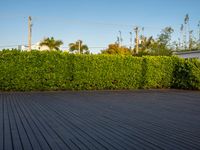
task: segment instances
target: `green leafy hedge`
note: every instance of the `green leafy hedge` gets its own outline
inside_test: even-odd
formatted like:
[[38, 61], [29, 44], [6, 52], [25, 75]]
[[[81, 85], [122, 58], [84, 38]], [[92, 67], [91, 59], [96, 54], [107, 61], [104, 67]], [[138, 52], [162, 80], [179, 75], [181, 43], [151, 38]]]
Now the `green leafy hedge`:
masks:
[[171, 87], [175, 88], [184, 89], [200, 89], [200, 61], [196, 59], [180, 59], [176, 58], [176, 60], [174, 66], [175, 67], [173, 75], [173, 81], [171, 85]]
[[187, 60], [174, 57], [163, 57], [165, 56], [156, 57], [150, 56], [142, 57], [99, 55], [76, 55], [59, 52], [38, 51], [22, 52], [15, 50], [10, 51], [8, 50], [0, 51], [0, 90], [6, 91], [11, 90], [19, 91], [40, 90], [85, 90], [108, 89], [127, 89], [150, 88], [170, 88], [195, 89], [200, 89], [200, 61], [196, 60]]
[[140, 86], [141, 81], [142, 77], [142, 58], [134, 58], [130, 56], [124, 57], [126, 56], [118, 56], [98, 55], [94, 56], [88, 55], [79, 55], [74, 57], [74, 62], [73, 60], [74, 66], [72, 87], [75, 89], [128, 89], [132, 89], [139, 88]]
[[70, 80], [69, 63], [67, 55], [57, 52], [42, 52], [34, 51], [30, 52], [8, 51], [2, 51], [4, 52], [0, 52], [0, 89], [3, 90], [18, 90], [22, 91], [27, 90], [44, 90], [63, 89], [67, 89], [69, 88]]
[[164, 57], [166, 56], [154, 57], [150, 56], [148, 57], [144, 57], [143, 59], [144, 63], [143, 68], [144, 66], [143, 70], [145, 71], [144, 76], [144, 82], [143, 87], [146, 88], [170, 88], [172, 80], [173, 80], [174, 62], [174, 57]]

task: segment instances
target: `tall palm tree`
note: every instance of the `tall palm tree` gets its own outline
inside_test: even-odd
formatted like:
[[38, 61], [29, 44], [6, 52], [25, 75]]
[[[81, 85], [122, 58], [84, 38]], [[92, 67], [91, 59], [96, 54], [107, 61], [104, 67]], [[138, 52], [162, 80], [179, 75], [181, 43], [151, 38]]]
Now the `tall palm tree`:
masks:
[[82, 54], [84, 53], [87, 54], [89, 53], [89, 49], [87, 45], [82, 43], [84, 42], [80, 40], [79, 40], [74, 43], [70, 43], [69, 46], [69, 51], [74, 52], [74, 51]]
[[148, 38], [144, 36], [141, 36], [140, 39], [141, 39], [141, 43], [139, 45], [139, 49], [142, 51], [147, 51], [145, 50], [149, 51], [147, 50], [151, 49], [152, 44], [156, 42], [155, 41], [152, 36]]
[[181, 50], [184, 46], [184, 25], [182, 23], [180, 29], [181, 38], [179, 39], [183, 39], [181, 41], [180, 48], [181, 46]]
[[185, 19], [184, 17], [185, 31], [185, 36], [184, 34], [185, 38], [184, 36], [185, 44], [185, 49], [187, 49], [187, 31], [190, 31], [189, 24], [189, 14], [186, 14]]
[[64, 43], [60, 40], [56, 40], [52, 37], [50, 38], [45, 38], [40, 44], [40, 46], [46, 46], [51, 50], [59, 50], [59, 47]]

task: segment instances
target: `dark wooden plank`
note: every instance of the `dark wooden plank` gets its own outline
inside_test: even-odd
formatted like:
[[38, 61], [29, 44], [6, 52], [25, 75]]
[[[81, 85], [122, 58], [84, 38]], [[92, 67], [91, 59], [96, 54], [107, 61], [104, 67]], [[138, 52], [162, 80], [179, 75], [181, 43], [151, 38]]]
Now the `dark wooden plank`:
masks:
[[156, 149], [199, 149], [200, 145], [200, 92], [168, 90], [143, 90], [139, 91], [109, 91], [59, 92], [18, 92], [0, 93], [0, 149], [13, 150], [13, 149], [42, 150], [50, 149], [71, 150], [91, 150], [95, 149], [100, 150], [113, 150]]
[[12, 150], [13, 148], [13, 139], [11, 129], [9, 114], [8, 109], [9, 105], [8, 104], [8, 96], [6, 93], [3, 98], [4, 102], [3, 104], [4, 110], [4, 150]]
[[[196, 146], [192, 145], [193, 143], [192, 142], [194, 141], [188, 141], [187, 146], [188, 144], [188, 148], [189, 147], [197, 148], [198, 146], [198, 142], [194, 143], [196, 144]], [[184, 142], [183, 138], [182, 140], [183, 141], [178, 143], [181, 147], [182, 144], [182, 148], [185, 148], [184, 143], [181, 143]], [[172, 143], [176, 144], [174, 141], [176, 140], [172, 138], [172, 140], [171, 138]], [[169, 144], [170, 140], [170, 137], [169, 135], [168, 140], [166, 140]], [[165, 134], [161, 135], [164, 137], [167, 135]], [[130, 116], [134, 116], [134, 115], [130, 113]], [[188, 137], [187, 136], [183, 137], [187, 139]], [[105, 113], [102, 107], [101, 111], [103, 111]], [[148, 116], [150, 115], [146, 114], [147, 117], [150, 117]], [[150, 126], [149, 129], [147, 131], [152, 128]], [[130, 123], [131, 119], [131, 117], [129, 121]], [[161, 138], [157, 140], [160, 141], [158, 140], [163, 139]], [[178, 134], [179, 136], [180, 138], [180, 134]], [[155, 134], [156, 129], [154, 132]], [[91, 109], [88, 110], [91, 111]], [[172, 117], [170, 116], [169, 116], [170, 118]], [[157, 122], [159, 122], [158, 119]], [[142, 132], [145, 133], [145, 131]], [[155, 118], [154, 120], [156, 121]], [[195, 124], [197, 123], [192, 123]], [[167, 133], [166, 131], [165, 133]], [[109, 115], [110, 117], [110, 114]], [[120, 117], [120, 114], [119, 115]], [[189, 126], [188, 127], [189, 129]], [[178, 140], [178, 137], [177, 138]], [[180, 139], [179, 140], [180, 142]]]
[[[37, 142], [32, 141], [31, 143], [35, 145], [32, 146], [38, 146], [38, 143], [41, 148], [42, 149], [49, 150], [51, 149], [49, 145], [46, 141], [46, 139], [42, 132], [41, 131], [38, 127], [38, 125], [32, 120], [31, 116], [23, 106], [23, 101], [25, 101], [28, 99], [24, 99], [23, 95], [20, 99], [16, 101], [17, 106], [20, 111], [21, 116], [22, 114], [23, 122], [25, 122], [26, 130], [28, 134], [28, 135], [32, 135], [30, 137], [30, 139], [33, 139], [37, 141]], [[35, 147], [34, 148], [35, 150]]]
[[[38, 116], [40, 113], [41, 120], [44, 120], [46, 124], [47, 125], [55, 132], [53, 133], [60, 134], [60, 140], [67, 142], [66, 144], [68, 145], [72, 145], [72, 142], [75, 146], [76, 144], [76, 147], [71, 147], [71, 149], [79, 149], [81, 146], [81, 149], [98, 149], [95, 146], [88, 141], [84, 139], [83, 143], [78, 137], [81, 135], [79, 135], [75, 132], [71, 131], [74, 129], [68, 127], [68, 125], [66, 124], [61, 124], [64, 122], [61, 122], [57, 119], [59, 118], [54, 115], [56, 114], [50, 113], [49, 114], [49, 109], [44, 107], [38, 103], [34, 105], [31, 106], [37, 107], [38, 112], [37, 110]], [[71, 143], [71, 144], [69, 143], [70, 141]], [[52, 116], [53, 114], [53, 118]]]
[[36, 134], [35, 133], [32, 127], [31, 127], [29, 122], [26, 117], [23, 113], [21, 109], [20, 108], [20, 103], [18, 103], [18, 99], [20, 99], [24, 98], [18, 95], [14, 101], [13, 99], [13, 107], [15, 107], [15, 115], [17, 115], [19, 120], [17, 121], [19, 121], [18, 126], [19, 124], [19, 129], [21, 134], [22, 140], [24, 147], [25, 148], [29, 149], [28, 147], [32, 146], [31, 147], [31, 149], [36, 149], [41, 150], [41, 146]]
[[[62, 107], [56, 107], [56, 103], [51, 106], [53, 107], [49, 107], [48, 110], [52, 109], [53, 108], [56, 110], [62, 110], [62, 113], [56, 112], [58, 113], [57, 118], [61, 118], [59, 117], [63, 116], [62, 122], [66, 124], [69, 122], [72, 122], [72, 128], [71, 126], [72, 130], [74, 125], [74, 127], [77, 126], [79, 124], [81, 124], [82, 128], [84, 128], [84, 130], [87, 130], [87, 134], [83, 136], [86, 137], [88, 133], [97, 135], [101, 137], [101, 139], [108, 139], [108, 141], [112, 143], [112, 147], [113, 146], [115, 145], [114, 149], [117, 149], [117, 147], [120, 147], [124, 149], [128, 148], [128, 147], [133, 149], [134, 148], [142, 147], [142, 145], [135, 145], [137, 144], [132, 141], [126, 142], [127, 139], [128, 141], [130, 137], [122, 136], [124, 135], [115, 134], [111, 131], [110, 133], [109, 130], [105, 130], [105, 127], [101, 128], [101, 126], [97, 126], [97, 124], [91, 124], [91, 122], [89, 123], [86, 121], [84, 121], [80, 118], [68, 111], [71, 109], [67, 107], [66, 109], [68, 110], [67, 112], [62, 109]], [[79, 131], [84, 132], [83, 129], [79, 128], [76, 127], [76, 128], [75, 132], [79, 130]], [[118, 143], [120, 138], [121, 139], [120, 144], [117, 144], [116, 146], [117, 141]], [[121, 136], [124, 137], [122, 141]], [[124, 148], [122, 145], [124, 142]], [[72, 116], [68, 115], [71, 114], [72, 114]], [[112, 130], [112, 127], [109, 129]], [[98, 130], [94, 129], [97, 128]], [[86, 120], [86, 118], [83, 119]], [[105, 140], [104, 143], [105, 145]], [[62, 104], [61, 106], [63, 106]], [[89, 127], [89, 131], [88, 129]], [[81, 133], [83, 134], [85, 133]], [[62, 114], [63, 113], [65, 114]], [[70, 127], [70, 124], [69, 125]], [[84, 125], [86, 126], [83, 126]]]
[[21, 142], [22, 147], [26, 150], [26, 149], [30, 150], [28, 149], [33, 149], [33, 147], [38, 148], [36, 149], [40, 150], [40, 148], [38, 144], [32, 144], [31, 141], [35, 141], [35, 140], [34, 136], [28, 135], [26, 127], [26, 122], [21, 118], [23, 118], [18, 111], [18, 106], [16, 106], [15, 102], [17, 99], [17, 97], [13, 94], [12, 93], [12, 98], [10, 102], [11, 104], [10, 103], [12, 113], [14, 117], [13, 117], [16, 123], [17, 131], [18, 129], [19, 138]]
[[[71, 120], [76, 124], [84, 124], [91, 129], [97, 132], [98, 136], [99, 134], [100, 133], [104, 135], [104, 139], [106, 134], [106, 138], [113, 142], [111, 143], [119, 142], [120, 140], [120, 145], [118, 145], [118, 147], [123, 144], [126, 146], [121, 148], [126, 149], [125, 147], [128, 147], [134, 149], [132, 148], [137, 148], [141, 149], [144, 148], [145, 145], [143, 141], [145, 141], [145, 139], [141, 139], [142, 143], [140, 141], [139, 144], [134, 141], [137, 141], [138, 143], [138, 139], [131, 137], [124, 133], [114, 129], [113, 126], [108, 126], [108, 123], [106, 122], [103, 124], [102, 120], [99, 120], [98, 116], [95, 118], [93, 118], [91, 119], [92, 114], [91, 113], [88, 117], [90, 118], [86, 118], [84, 115], [84, 120], [77, 116], [81, 115], [79, 114], [80, 115], [74, 114], [73, 115], [73, 111], [70, 108], [72, 107], [67, 107], [63, 104], [61, 103], [60, 107], [56, 107], [57, 103], [56, 105], [52, 105], [52, 108], [54, 108], [57, 110], [63, 110], [61, 111], [65, 113], [63, 114], [59, 114], [59, 116], [62, 116], [67, 119]], [[152, 146], [153, 150], [154, 149], [158, 148], [158, 146]], [[87, 133], [91, 133], [90, 129], [89, 131], [88, 129]], [[72, 114], [72, 116], [68, 116], [68, 114]], [[62, 108], [63, 105], [64, 107], [66, 109], [62, 109]], [[84, 125], [84, 130], [86, 130], [86, 128]], [[94, 122], [94, 124], [90, 124], [93, 122]], [[92, 108], [90, 108], [86, 109], [87, 110]], [[64, 123], [66, 120], [63, 120]], [[150, 145], [149, 150], [151, 147]], [[67, 123], [69, 121], [65, 122]], [[99, 130], [100, 131], [99, 133], [98, 131]], [[147, 144], [146, 147], [148, 147]], [[100, 122], [102, 123], [97, 123]], [[80, 110], [79, 108], [78, 110]], [[81, 130], [80, 128], [79, 130]], [[95, 129], [99, 129], [97, 130]], [[78, 121], [80, 122], [77, 122]]]
[[[47, 120], [48, 116], [49, 117], [52, 117], [52, 115], [47, 116], [47, 117], [43, 117], [43, 116], [45, 113], [46, 112], [42, 112], [39, 107], [39, 104], [35, 104], [35, 102], [30, 102], [30, 99], [25, 102], [24, 103], [24, 107], [26, 107], [30, 110], [27, 110], [31, 113], [33, 118], [37, 119], [38, 124], [41, 124], [40, 129], [44, 129], [42, 131], [42, 133], [48, 133], [49, 139], [46, 139], [50, 142], [48, 143], [54, 144], [54, 146], [58, 145], [57, 150], [59, 146], [60, 149], [70, 149], [69, 145], [67, 145], [66, 141], [67, 141], [65, 138], [64, 140], [60, 138], [62, 136], [56, 132], [58, 131], [56, 130], [59, 130], [60, 126], [59, 126], [55, 129], [50, 126], [54, 124], [55, 124], [55, 120]], [[32, 105], [28, 105], [31, 103], [32, 103]]]
[[[89, 131], [88, 133], [87, 128], [84, 128], [84, 130], [77, 126], [80, 124], [83, 124], [79, 121], [81, 120], [71, 121], [70, 120], [74, 118], [70, 113], [66, 113], [62, 114], [56, 110], [61, 109], [56, 107], [56, 103], [54, 103], [54, 105], [52, 107], [45, 103], [45, 107], [46, 106], [48, 110], [52, 110], [51, 114], [52, 113], [54, 112], [57, 119], [59, 118], [60, 119], [60, 123], [64, 125], [62, 126], [67, 125], [65, 126], [70, 128], [69, 129], [73, 130], [73, 133], [79, 133], [83, 135], [83, 138], [82, 136], [81, 140], [85, 140], [83, 139], [89, 137], [91, 141], [92, 137], [88, 135]], [[119, 149], [117, 148], [121, 146], [119, 145], [116, 146], [118, 147], [112, 146], [116, 144], [117, 143], [112, 143], [111, 145], [112, 138], [108, 138], [108, 141], [105, 140], [106, 137], [104, 136], [102, 136], [101, 132], [96, 133], [96, 131], [92, 132], [90, 132], [93, 136], [93, 141], [95, 137], [96, 139], [95, 141], [99, 141], [96, 143], [103, 143], [101, 144], [100, 145], [104, 144], [102, 145], [104, 145], [110, 149]], [[64, 115], [66, 117], [62, 118], [64, 117], [60, 117]], [[90, 127], [91, 129], [91, 127], [87, 125], [89, 129]], [[105, 147], [100, 148], [102, 149]], [[66, 119], [67, 118], [69, 119]]]
[[0, 149], [4, 150], [3, 149], [4, 143], [4, 114], [3, 99], [3, 94], [0, 94]]
[[14, 116], [11, 104], [11, 100], [12, 102], [10, 95], [6, 97], [8, 98], [7, 100], [8, 116], [10, 124], [10, 130], [12, 137], [13, 149], [17, 150], [21, 150], [24, 149], [22, 143], [21, 137], [18, 129], [18, 125], [17, 127], [15, 116]]

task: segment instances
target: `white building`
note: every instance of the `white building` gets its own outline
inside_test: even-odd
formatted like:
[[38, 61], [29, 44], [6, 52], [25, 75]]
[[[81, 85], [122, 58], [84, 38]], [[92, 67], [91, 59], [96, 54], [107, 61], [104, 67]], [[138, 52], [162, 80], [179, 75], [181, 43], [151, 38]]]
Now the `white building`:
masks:
[[[31, 46], [31, 49], [34, 50], [40, 50], [41, 51], [48, 50], [50, 49], [46, 46], [40, 46], [40, 42], [37, 43]], [[26, 45], [19, 45], [18, 48], [18, 50], [26, 51], [30, 48]]]
[[173, 53], [176, 55], [183, 58], [196, 58], [200, 59], [200, 50], [195, 50], [197, 51], [189, 51], [183, 52], [179, 52]]

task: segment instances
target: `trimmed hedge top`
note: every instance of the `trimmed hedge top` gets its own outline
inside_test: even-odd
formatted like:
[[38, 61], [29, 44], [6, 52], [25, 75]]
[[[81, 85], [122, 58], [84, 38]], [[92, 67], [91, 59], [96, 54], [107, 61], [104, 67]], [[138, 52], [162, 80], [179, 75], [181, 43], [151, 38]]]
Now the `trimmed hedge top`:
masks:
[[42, 90], [87, 90], [110, 89], [127, 89], [150, 88], [170, 88], [193, 89], [200, 89], [200, 60], [187, 60], [175, 57], [156, 56], [136, 57], [129, 56], [87, 55], [76, 55], [59, 52], [39, 51], [23, 52], [14, 50], [12, 51], [5, 50], [0, 52], [0, 90], [6, 91], [11, 90], [19, 91]]

